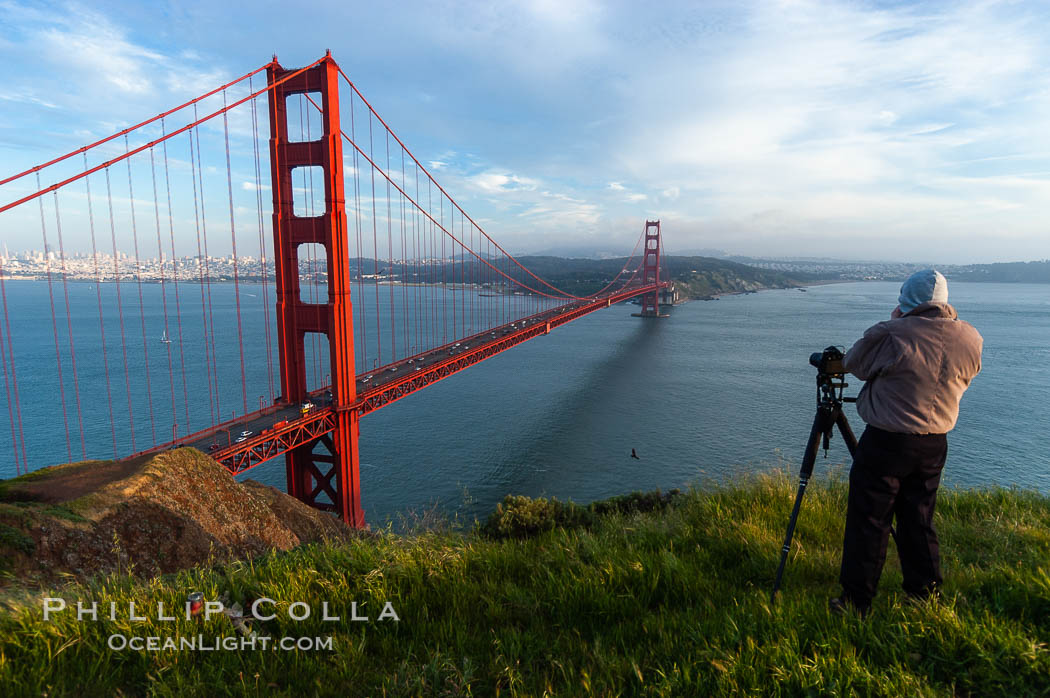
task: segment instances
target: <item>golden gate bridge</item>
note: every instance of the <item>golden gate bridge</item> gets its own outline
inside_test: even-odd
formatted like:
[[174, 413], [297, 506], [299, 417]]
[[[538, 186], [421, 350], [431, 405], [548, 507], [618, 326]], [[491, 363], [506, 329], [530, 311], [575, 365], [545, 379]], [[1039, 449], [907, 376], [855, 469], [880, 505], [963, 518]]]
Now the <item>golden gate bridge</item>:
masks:
[[[638, 297], [641, 317], [659, 317], [661, 236], [659, 221], [647, 221], [622, 269], [598, 291], [579, 295], [561, 289], [529, 270], [469, 216], [389, 127], [329, 54], [304, 68], [285, 69], [273, 61], [170, 110], [0, 181], [0, 217], [6, 232], [39, 228], [48, 304], [28, 310], [8, 301], [12, 262], [0, 256], [0, 352], [15, 473], [43, 466], [28, 455], [26, 430], [28, 406], [64, 436], [67, 459], [99, 457], [96, 446], [108, 431], [114, 459], [194, 445], [236, 475], [276, 457], [285, 456], [287, 491], [302, 501], [334, 512], [350, 525], [362, 526], [358, 442], [361, 417], [486, 359], [601, 308]], [[49, 356], [19, 351], [19, 323], [50, 324]], [[95, 295], [90, 309], [70, 296], [70, 285], [86, 277]], [[72, 233], [91, 242], [91, 256], [67, 254], [66, 238]], [[220, 299], [219, 280], [233, 283], [233, 306]], [[262, 338], [246, 337], [246, 321], [262, 325]], [[229, 242], [230, 255], [221, 260], [208, 252]], [[160, 311], [147, 311], [145, 298], [160, 295]], [[42, 389], [42, 371], [57, 387], [55, 396]], [[219, 360], [236, 345], [236, 361]], [[249, 282], [258, 293], [241, 292]]]

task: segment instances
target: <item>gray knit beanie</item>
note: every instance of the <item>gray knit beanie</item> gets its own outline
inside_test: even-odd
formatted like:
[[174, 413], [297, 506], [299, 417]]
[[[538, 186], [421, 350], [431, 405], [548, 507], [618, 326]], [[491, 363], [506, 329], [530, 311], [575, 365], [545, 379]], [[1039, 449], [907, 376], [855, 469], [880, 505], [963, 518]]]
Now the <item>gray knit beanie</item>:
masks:
[[912, 274], [902, 285], [899, 298], [899, 306], [902, 314], [907, 314], [923, 303], [932, 302], [947, 303], [948, 299], [947, 281], [943, 275], [934, 269], [926, 269]]

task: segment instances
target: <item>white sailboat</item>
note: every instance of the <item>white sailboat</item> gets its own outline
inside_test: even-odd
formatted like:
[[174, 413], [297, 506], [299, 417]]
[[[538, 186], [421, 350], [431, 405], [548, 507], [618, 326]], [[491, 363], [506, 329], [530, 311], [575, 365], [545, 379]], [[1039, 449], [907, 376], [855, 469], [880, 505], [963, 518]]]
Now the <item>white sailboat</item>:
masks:
[[172, 340], [168, 337], [166, 329], [165, 329], [160, 340], [163, 343], [172, 343], [173, 340]]

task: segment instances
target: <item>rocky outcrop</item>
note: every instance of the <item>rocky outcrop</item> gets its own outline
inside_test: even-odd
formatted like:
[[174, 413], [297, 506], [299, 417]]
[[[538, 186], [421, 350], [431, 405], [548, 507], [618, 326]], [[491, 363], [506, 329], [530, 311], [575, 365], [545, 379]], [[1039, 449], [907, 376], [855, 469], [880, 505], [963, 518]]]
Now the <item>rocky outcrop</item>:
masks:
[[86, 461], [47, 468], [16, 479], [0, 482], [0, 562], [8, 582], [49, 581], [66, 573], [82, 579], [100, 572], [124, 570], [144, 577], [286, 549], [305, 543], [351, 536], [353, 531], [336, 518], [310, 507], [276, 489], [250, 480], [240, 483], [212, 459], [195, 449], [184, 448], [124, 461]]

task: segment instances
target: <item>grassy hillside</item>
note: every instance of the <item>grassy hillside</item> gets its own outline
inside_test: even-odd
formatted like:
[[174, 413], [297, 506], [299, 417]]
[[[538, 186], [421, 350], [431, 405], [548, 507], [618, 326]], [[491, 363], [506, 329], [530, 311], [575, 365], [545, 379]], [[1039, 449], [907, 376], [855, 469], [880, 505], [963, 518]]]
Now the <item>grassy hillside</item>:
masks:
[[[944, 492], [937, 513], [947, 582], [943, 601], [912, 607], [901, 602], [899, 565], [892, 551], [872, 615], [867, 620], [828, 614], [826, 602], [835, 592], [845, 497], [842, 483], [814, 484], [806, 500], [781, 598], [771, 606], [768, 592], [796, 483], [788, 476], [765, 476], [726, 487], [669, 497], [640, 497], [585, 508], [511, 497], [487, 524], [469, 532], [444, 531], [401, 537], [390, 533], [333, 544], [316, 544], [246, 562], [197, 569], [147, 581], [115, 574], [46, 594], [123, 606], [116, 621], [80, 622], [69, 611], [44, 623], [38, 593], [8, 600], [10, 610], [0, 615], [0, 682], [6, 695], [440, 695], [933, 695], [1028, 696], [1050, 693], [1050, 499], [1032, 493], [1000, 490]], [[237, 635], [227, 617], [205, 621], [127, 621], [128, 600], [153, 619], [157, 601], [176, 607], [193, 591], [244, 603], [263, 596], [277, 600], [278, 618], [253, 625], [271, 637], [333, 637], [332, 651], [112, 651], [106, 639], [115, 633], [140, 636]], [[290, 602], [312, 603], [313, 614], [301, 623], [288, 618]], [[401, 620], [376, 620], [382, 602], [389, 600]], [[351, 602], [363, 603], [369, 622], [349, 621]], [[343, 617], [338, 623], [321, 621], [321, 601]]]

